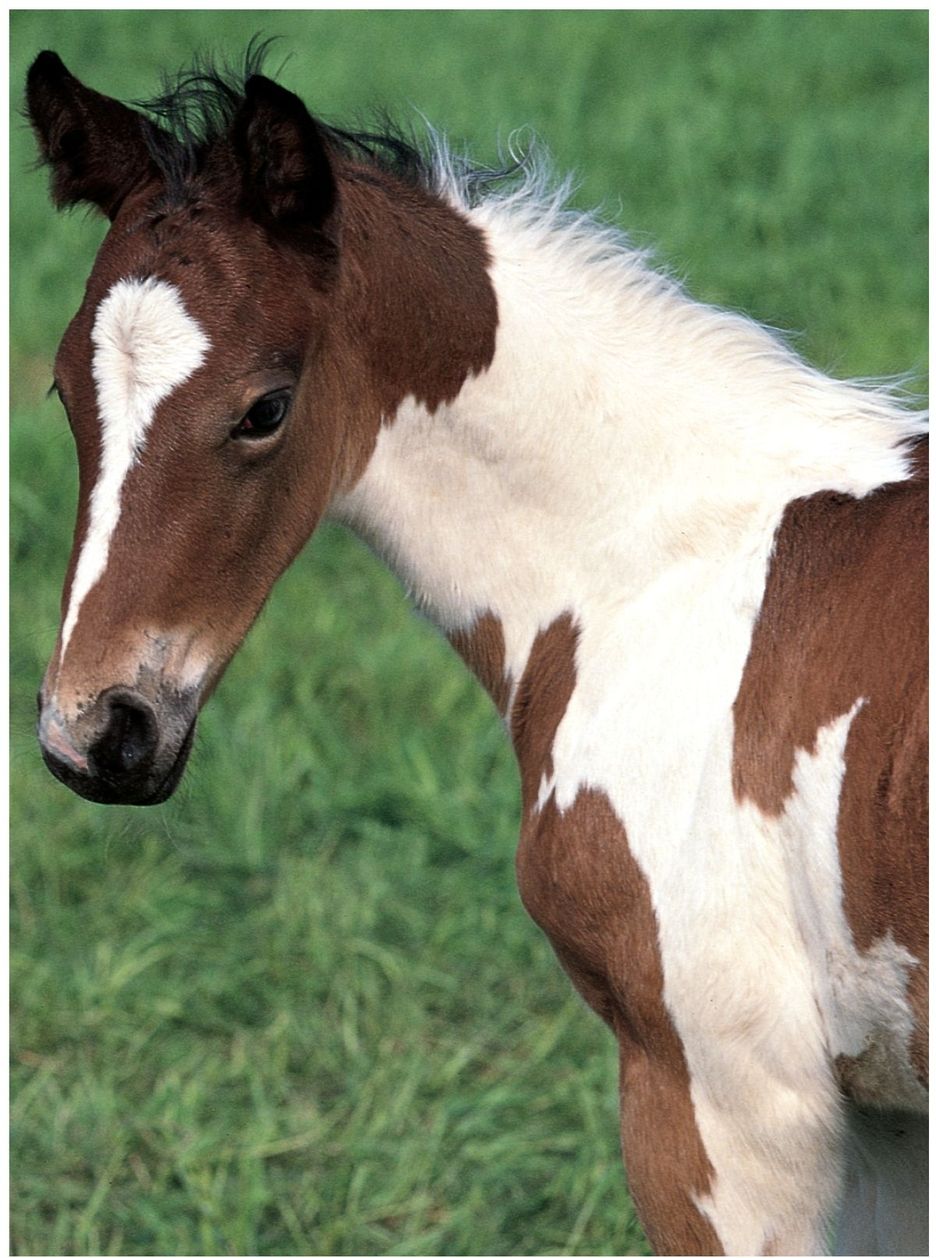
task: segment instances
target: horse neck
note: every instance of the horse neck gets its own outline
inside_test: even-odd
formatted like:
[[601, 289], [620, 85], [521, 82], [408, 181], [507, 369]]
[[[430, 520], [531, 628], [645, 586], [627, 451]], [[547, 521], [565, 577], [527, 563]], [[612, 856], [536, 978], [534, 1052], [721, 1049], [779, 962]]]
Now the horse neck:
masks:
[[504, 710], [512, 705], [544, 633], [565, 626], [559, 651], [567, 657], [579, 624], [601, 622], [620, 635], [622, 651], [645, 631], [639, 608], [656, 617], [666, 610], [653, 592], [671, 589], [673, 599], [701, 598], [734, 567], [733, 589], [740, 605], [757, 608], [772, 537], [789, 500], [826, 489], [857, 495], [907, 474], [901, 441], [910, 431], [898, 407], [882, 396], [829, 380], [806, 366], [768, 333], [747, 320], [695, 304], [672, 282], [650, 271], [642, 258], [584, 223], [538, 225], [528, 214], [500, 211], [495, 204], [470, 212], [471, 223], [485, 235], [497, 305], [497, 349], [487, 369], [467, 375], [456, 397], [431, 407], [409, 395], [385, 421], [366, 469], [352, 490], [335, 501], [333, 514], [360, 534], [394, 569], [419, 606], [447, 633]]

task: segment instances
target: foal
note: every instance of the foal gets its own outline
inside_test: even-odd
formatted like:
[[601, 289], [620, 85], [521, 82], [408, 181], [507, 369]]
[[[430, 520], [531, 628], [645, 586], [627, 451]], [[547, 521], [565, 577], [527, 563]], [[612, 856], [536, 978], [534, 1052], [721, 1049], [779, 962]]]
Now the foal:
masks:
[[155, 119], [86, 88], [48, 51], [29, 71], [28, 105], [59, 205], [90, 202], [112, 221], [54, 369], [77, 444], [81, 492], [60, 633], [42, 688], [39, 735], [47, 765], [67, 785], [92, 801], [152, 804], [169, 797], [184, 770], [197, 714], [278, 578], [324, 515], [348, 523], [384, 557], [494, 696], [521, 765], [523, 819], [517, 865], [522, 898], [585, 1000], [608, 1022], [620, 1045], [622, 1138], [632, 1195], [658, 1253], [820, 1254], [838, 1208], [845, 1253], [925, 1253], [925, 457], [921, 421], [886, 391], [829, 380], [752, 322], [697, 304], [611, 232], [545, 198], [533, 177], [505, 195], [456, 170], [441, 148], [426, 160], [396, 139], [354, 136], [314, 121], [298, 98], [256, 73], [239, 85], [199, 76], [174, 101], [203, 112], [202, 126], [179, 128], [170, 96]]

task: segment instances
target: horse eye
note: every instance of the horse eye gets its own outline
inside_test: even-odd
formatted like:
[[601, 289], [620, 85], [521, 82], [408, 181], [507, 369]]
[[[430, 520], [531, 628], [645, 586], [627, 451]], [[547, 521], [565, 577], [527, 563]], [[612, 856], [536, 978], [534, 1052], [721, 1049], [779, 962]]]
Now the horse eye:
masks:
[[263, 396], [254, 403], [236, 426], [232, 430], [231, 436], [236, 438], [259, 439], [272, 433], [282, 424], [288, 410], [290, 396], [287, 391], [281, 390]]

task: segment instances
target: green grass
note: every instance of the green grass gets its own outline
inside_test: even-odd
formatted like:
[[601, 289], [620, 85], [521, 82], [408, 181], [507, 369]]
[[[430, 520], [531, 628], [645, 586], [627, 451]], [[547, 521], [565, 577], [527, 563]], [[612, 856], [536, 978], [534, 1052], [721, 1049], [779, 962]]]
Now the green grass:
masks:
[[[573, 994], [513, 888], [518, 778], [493, 710], [437, 634], [409, 611], [395, 583], [351, 537], [326, 529], [288, 573], [204, 715], [191, 767], [178, 796], [158, 810], [100, 809], [72, 797], [43, 771], [31, 733], [33, 696], [53, 640], [74, 508], [73, 453], [65, 425], [45, 393], [55, 344], [78, 300], [102, 228], [94, 218], [53, 216], [26, 129], [13, 122], [12, 718], [13, 1248], [17, 1254], [620, 1254], [645, 1252], [618, 1162], [613, 1041]], [[488, 159], [514, 128], [530, 123], [581, 181], [579, 203], [601, 203], [705, 297], [795, 331], [812, 360], [846, 375], [888, 374], [926, 365], [926, 15], [907, 12], [17, 12], [12, 22], [14, 108], [28, 62], [48, 46], [97, 88], [133, 98], [155, 90], [159, 74], [206, 45], [235, 55], [255, 30], [283, 34], [284, 80], [326, 116], [339, 120], [374, 105], [418, 109]]]

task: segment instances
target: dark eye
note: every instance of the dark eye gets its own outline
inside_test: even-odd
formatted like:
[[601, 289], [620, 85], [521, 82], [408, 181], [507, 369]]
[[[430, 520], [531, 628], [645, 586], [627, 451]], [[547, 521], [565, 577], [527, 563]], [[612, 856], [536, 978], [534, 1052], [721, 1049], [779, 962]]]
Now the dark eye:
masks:
[[288, 410], [290, 399], [289, 391], [281, 390], [263, 396], [254, 403], [236, 426], [232, 430], [231, 436], [237, 438], [255, 439], [264, 437], [274, 432], [282, 423]]

